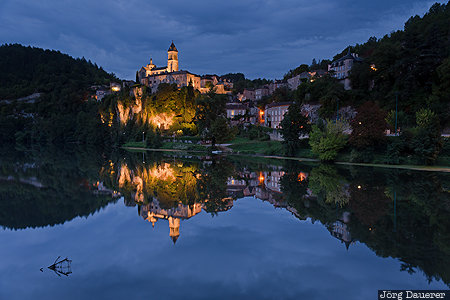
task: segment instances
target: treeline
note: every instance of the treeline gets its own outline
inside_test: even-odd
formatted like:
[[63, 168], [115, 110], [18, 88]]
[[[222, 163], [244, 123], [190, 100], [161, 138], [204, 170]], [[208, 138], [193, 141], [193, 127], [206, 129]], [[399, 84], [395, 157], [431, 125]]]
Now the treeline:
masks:
[[110, 153], [99, 152], [97, 148], [84, 148], [68, 149], [64, 151], [59, 147], [50, 146], [26, 152], [16, 151], [6, 145], [2, 145], [0, 161], [0, 227], [12, 229], [19, 229], [52, 226], [64, 223], [78, 217], [86, 217], [95, 213], [109, 204], [117, 201], [117, 198], [97, 193], [93, 184], [98, 181], [99, 173], [104, 164], [103, 157], [107, 155], [115, 156]]
[[[75, 59], [58, 51], [46, 50], [14, 44], [5, 44], [0, 47], [0, 102], [0, 142], [16, 142], [20, 144], [41, 143], [102, 143], [106, 142], [103, 138], [105, 128], [100, 122], [97, 103], [88, 100], [92, 93], [90, 86], [94, 85], [109, 84], [112, 80], [116, 80], [115, 74], [109, 74], [95, 64], [84, 59]], [[16, 98], [27, 96], [34, 93], [41, 93], [40, 97], [33, 101], [21, 101]]]
[[87, 61], [84, 57], [75, 59], [68, 55], [54, 50], [46, 50], [34, 47], [27, 47], [17, 44], [5, 44], [0, 47], [0, 82], [0, 99], [15, 99], [26, 96], [36, 92], [47, 93], [52, 93], [58, 90], [72, 88], [78, 90], [84, 89], [94, 84], [109, 84], [110, 80], [116, 77], [112, 74], [108, 74], [100, 67], [90, 61]]
[[[316, 80], [303, 82], [294, 92], [286, 91], [287, 95], [284, 99], [290, 99], [300, 103], [308, 103], [321, 104], [320, 117], [325, 118], [332, 118], [336, 117], [338, 106], [350, 105], [356, 108], [368, 101], [374, 101], [384, 110], [389, 113], [397, 107], [401, 118], [398, 125], [402, 128], [415, 126], [416, 112], [422, 108], [427, 108], [437, 114], [442, 128], [450, 127], [450, 38], [450, 3], [444, 4], [435, 3], [423, 17], [413, 16], [404, 24], [404, 29], [393, 32], [381, 38], [372, 37], [365, 43], [347, 47], [333, 57], [333, 62], [349, 52], [358, 54], [363, 62], [355, 62], [351, 70], [350, 75], [352, 90], [345, 91], [339, 81], [329, 76], [325, 76]], [[312, 65], [303, 64], [287, 73], [285, 79], [316, 68], [326, 69], [326, 64], [332, 61], [325, 60], [317, 62], [314, 60]], [[277, 101], [279, 97], [272, 100]]]
[[[347, 244], [357, 241], [365, 244], [379, 256], [398, 258], [401, 264], [401, 270], [411, 274], [420, 271], [424, 272], [428, 280], [441, 280], [448, 285], [450, 280], [450, 268], [441, 262], [450, 258], [450, 250], [445, 241], [449, 238], [449, 221], [448, 217], [450, 196], [447, 185], [448, 177], [430, 172], [421, 173], [408, 170], [396, 170], [357, 168], [353, 167], [345, 168], [324, 164], [311, 168], [291, 161], [284, 168], [285, 173], [280, 180], [281, 188], [285, 200], [297, 213], [297, 217], [302, 220], [309, 218], [319, 221], [331, 231], [335, 228], [336, 221], [343, 222], [343, 214], [349, 214], [350, 219], [346, 226], [351, 235], [351, 240], [346, 240]], [[299, 180], [300, 171], [309, 174], [305, 180]]]
[[414, 119], [415, 112], [422, 108], [428, 108], [437, 113], [442, 125], [449, 125], [450, 73], [450, 3], [444, 4], [435, 3], [423, 17], [416, 16], [412, 17], [405, 23], [404, 30], [400, 30], [387, 35], [380, 39], [372, 38], [363, 44], [352, 47], [352, 52], [358, 53], [363, 59], [363, 63], [355, 65], [350, 75], [354, 94], [361, 94], [356, 98], [378, 101], [381, 107], [387, 111], [395, 109], [395, 98], [398, 97], [398, 108], [405, 113], [408, 122]]
[[[355, 62], [350, 72], [352, 90], [345, 90], [338, 80], [329, 75], [300, 84], [294, 92], [286, 91], [288, 97], [295, 101], [281, 125], [283, 134], [286, 138], [284, 142], [287, 154], [294, 155], [298, 149], [305, 146], [298, 138], [298, 134], [310, 134], [309, 145], [312, 151], [322, 160], [334, 160], [340, 150], [351, 149], [349, 160], [357, 162], [406, 163], [434, 164], [443, 151], [448, 156], [448, 142], [441, 137], [442, 130], [450, 126], [450, 24], [450, 3], [446, 4], [434, 4], [423, 17], [413, 16], [405, 24], [404, 30], [394, 32], [379, 39], [372, 37], [366, 43], [347, 48], [333, 58], [334, 61], [349, 52], [358, 53], [363, 62]], [[310, 129], [306, 121], [300, 117], [300, 104], [320, 104], [319, 114], [319, 122]], [[348, 120], [350, 124], [342, 124], [340, 108], [350, 106], [357, 111], [356, 118]], [[383, 132], [387, 129], [400, 136], [387, 138]], [[299, 66], [303, 70], [307, 70], [307, 66]]]
[[243, 91], [245, 88], [252, 89], [260, 87], [266, 84], [268, 84], [272, 82], [272, 80], [267, 79], [263, 78], [253, 79], [253, 80], [246, 78], [244, 74], [242, 73], [227, 73], [229, 74], [222, 75], [219, 77], [227, 79], [233, 82], [233, 91], [236, 93], [244, 92]]

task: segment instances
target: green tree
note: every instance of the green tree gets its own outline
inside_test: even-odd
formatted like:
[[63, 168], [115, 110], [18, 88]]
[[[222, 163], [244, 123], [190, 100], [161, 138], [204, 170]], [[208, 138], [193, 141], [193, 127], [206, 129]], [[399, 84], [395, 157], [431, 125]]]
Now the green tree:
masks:
[[306, 64], [301, 64], [301, 65], [294, 69], [289, 71], [288, 73], [284, 75], [284, 80], [294, 77], [299, 74], [310, 71], [309, 66]]
[[228, 123], [228, 121], [225, 117], [221, 116], [220, 116], [213, 121], [211, 125], [210, 135], [211, 135], [213, 143], [213, 147], [215, 143], [219, 143], [219, 144], [230, 140], [234, 138], [235, 134], [233, 130], [231, 128]]
[[[396, 114], [395, 110], [390, 110], [387, 114], [386, 118], [385, 120], [391, 132], [394, 132], [395, 130]], [[397, 114], [397, 125], [398, 129], [402, 129], [403, 127], [407, 127], [407, 117], [404, 111], [398, 111]]]
[[415, 153], [417, 157], [420, 161], [425, 163], [430, 164], [434, 163], [438, 156], [442, 148], [442, 142], [440, 126], [439, 120], [437, 115], [429, 109], [423, 108], [416, 113], [416, 121], [417, 125], [414, 129], [414, 137], [412, 142]]
[[347, 142], [347, 136], [343, 134], [345, 126], [343, 122], [339, 121], [334, 122], [327, 120], [326, 126], [322, 129], [317, 125], [312, 125], [312, 130], [310, 134], [310, 138], [309, 142], [311, 149], [314, 154], [318, 155], [320, 160], [325, 161], [331, 161], [335, 160], [340, 150], [343, 149]]
[[321, 164], [319, 167], [312, 169], [309, 178], [309, 187], [313, 193], [322, 199], [325, 203], [330, 204], [336, 204], [342, 207], [346, 205], [349, 201], [348, 184], [342, 176], [339, 176], [337, 171], [334, 166], [325, 164]]
[[[215, 145], [218, 139], [223, 140], [224, 138], [222, 133], [218, 132], [219, 127], [223, 129], [224, 124], [224, 120], [216, 121], [219, 119], [225, 119], [225, 110], [226, 98], [224, 95], [220, 95], [211, 93], [205, 95], [201, 95], [196, 99], [197, 109], [196, 107], [195, 121], [198, 127], [200, 134], [204, 140], [211, 140], [213, 146]], [[228, 130], [225, 132], [229, 132]]]
[[288, 111], [284, 116], [284, 118], [281, 123], [281, 133], [283, 136], [283, 143], [285, 147], [286, 154], [290, 156], [295, 155], [296, 151], [300, 148], [301, 144], [300, 136], [307, 134], [310, 130], [310, 126], [308, 123], [308, 119], [302, 114], [300, 104], [294, 103], [289, 107]]

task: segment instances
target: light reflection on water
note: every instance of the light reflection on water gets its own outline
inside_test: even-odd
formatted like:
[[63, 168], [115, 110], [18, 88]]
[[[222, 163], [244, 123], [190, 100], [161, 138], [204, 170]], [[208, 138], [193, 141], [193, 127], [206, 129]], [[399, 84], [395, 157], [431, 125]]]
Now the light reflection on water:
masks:
[[[284, 298], [329, 299], [366, 299], [373, 298], [378, 289], [444, 289], [449, 282], [449, 203], [448, 174], [356, 168], [338, 168], [327, 165], [308, 165], [289, 162], [256, 162], [233, 157], [217, 159], [192, 157], [184, 158], [145, 156], [145, 164], [140, 154], [122, 154], [106, 158], [67, 155], [44, 157], [20, 156], [1, 161], [0, 185], [2, 189], [0, 223], [5, 229], [1, 232], [0, 299], [44, 299], [59, 294], [63, 299], [100, 298], [116, 299], [149, 297], [160, 299], [237, 298], [280, 299]], [[72, 259], [72, 275], [60, 279], [49, 271], [40, 272], [39, 268], [49, 266], [58, 255]]]

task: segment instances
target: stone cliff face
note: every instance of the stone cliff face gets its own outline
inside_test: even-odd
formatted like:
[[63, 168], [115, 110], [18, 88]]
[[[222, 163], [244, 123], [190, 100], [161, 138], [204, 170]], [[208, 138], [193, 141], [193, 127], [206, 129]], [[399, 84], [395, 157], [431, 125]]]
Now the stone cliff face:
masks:
[[167, 129], [173, 124], [173, 120], [175, 116], [175, 113], [156, 113], [156, 112], [144, 107], [142, 98], [143, 94], [143, 87], [135, 87], [130, 91], [130, 96], [134, 96], [135, 100], [132, 105], [127, 105], [120, 101], [118, 101], [116, 109], [118, 119], [122, 125], [126, 124], [129, 120], [133, 119], [140, 120], [144, 123], [151, 124], [155, 127], [158, 127], [162, 129]]
[[[155, 165], [149, 168], [142, 168], [130, 169], [126, 163], [122, 163], [119, 167], [117, 180], [118, 178], [119, 189], [125, 189], [131, 187], [131, 198], [137, 203], [143, 203], [146, 198], [144, 194], [148, 194], [155, 190], [163, 191], [170, 188], [171, 184], [177, 186], [175, 170], [167, 162], [160, 165]], [[171, 194], [171, 192], [166, 191], [161, 194]]]
[[143, 93], [143, 88], [141, 87], [134, 87], [130, 92], [130, 96], [134, 96], [135, 100], [135, 102], [131, 105], [127, 105], [120, 101], [118, 101], [117, 106], [117, 113], [119, 120], [121, 124], [126, 124], [129, 120], [134, 118], [134, 115], [141, 113], [143, 109], [142, 97]]
[[119, 102], [117, 104], [117, 109], [118, 117], [120, 121], [121, 124], [126, 124], [130, 118], [130, 107], [125, 107], [123, 103]]

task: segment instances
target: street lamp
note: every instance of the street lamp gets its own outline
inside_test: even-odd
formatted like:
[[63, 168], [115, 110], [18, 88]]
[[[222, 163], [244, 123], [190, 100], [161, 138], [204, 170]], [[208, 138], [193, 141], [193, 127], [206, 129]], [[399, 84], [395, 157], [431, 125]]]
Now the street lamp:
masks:
[[338, 98], [336, 99], [337, 105], [337, 110], [336, 121], [340, 120], [339, 119], [339, 99]]
[[142, 132], [142, 139], [143, 147], [145, 145], [144, 140], [144, 132]]
[[398, 131], [397, 133], [398, 116], [398, 96], [399, 92], [398, 91], [394, 94], [396, 94], [396, 104], [395, 119], [395, 135], [397, 136]]

